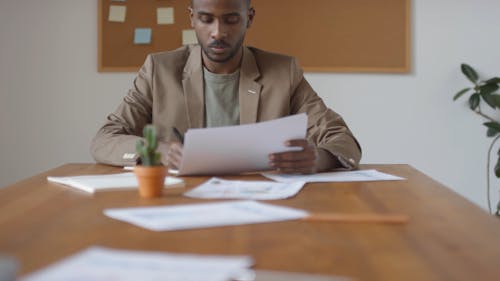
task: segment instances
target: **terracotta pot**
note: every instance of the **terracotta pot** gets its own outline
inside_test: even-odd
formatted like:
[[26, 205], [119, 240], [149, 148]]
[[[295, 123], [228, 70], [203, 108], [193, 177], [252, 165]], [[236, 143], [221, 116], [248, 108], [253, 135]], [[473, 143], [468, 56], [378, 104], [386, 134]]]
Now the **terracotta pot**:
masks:
[[164, 185], [164, 181], [167, 174], [167, 168], [164, 166], [134, 166], [134, 172], [137, 178], [139, 185], [139, 193], [141, 197], [148, 198], [158, 197], [162, 196]]

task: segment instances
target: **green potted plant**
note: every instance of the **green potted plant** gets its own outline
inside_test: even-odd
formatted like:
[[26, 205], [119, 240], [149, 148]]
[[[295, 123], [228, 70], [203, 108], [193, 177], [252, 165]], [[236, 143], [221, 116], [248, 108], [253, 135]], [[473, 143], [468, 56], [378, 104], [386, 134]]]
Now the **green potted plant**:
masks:
[[158, 138], [156, 128], [152, 125], [146, 125], [143, 130], [143, 135], [144, 139], [139, 139], [136, 144], [136, 151], [139, 156], [140, 161], [140, 165], [135, 165], [134, 172], [138, 180], [139, 186], [139, 193], [141, 197], [149, 198], [161, 196], [163, 191], [165, 176], [166, 178], [167, 170], [161, 163], [161, 154], [157, 151], [158, 145]]
[[[485, 113], [481, 106], [482, 104], [486, 104], [493, 110], [500, 109], [500, 96], [497, 92], [499, 88], [500, 81], [500, 77], [494, 77], [487, 80], [481, 80], [475, 70], [470, 66], [466, 64], [462, 64], [461, 67], [462, 73], [473, 83], [472, 87], [468, 87], [458, 92], [453, 99], [455, 101], [468, 92], [470, 95], [468, 102], [471, 110], [488, 121], [482, 124], [487, 127], [487, 136], [494, 139], [493, 140], [488, 150], [487, 161], [487, 197], [489, 212], [492, 212], [490, 196], [490, 160], [493, 147], [500, 137], [500, 122], [498, 118], [494, 118], [489, 114]], [[497, 159], [494, 171], [497, 178], [500, 178], [500, 148], [497, 154]], [[500, 217], [500, 200], [497, 204], [495, 215]]]

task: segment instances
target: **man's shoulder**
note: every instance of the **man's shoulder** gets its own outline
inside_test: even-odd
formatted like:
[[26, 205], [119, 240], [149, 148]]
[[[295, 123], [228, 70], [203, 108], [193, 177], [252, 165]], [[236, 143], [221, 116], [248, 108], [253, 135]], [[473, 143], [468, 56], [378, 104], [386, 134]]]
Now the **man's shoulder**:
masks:
[[193, 47], [194, 46], [187, 45], [174, 50], [151, 53], [150, 55], [155, 62], [167, 62], [182, 61], [186, 61], [190, 54]]
[[290, 74], [297, 73], [300, 69], [295, 58], [291, 56], [267, 51], [253, 47], [247, 47], [247, 48], [252, 54], [254, 58], [256, 66], [258, 69], [262, 77], [270, 78], [275, 80], [278, 79], [286, 79], [291, 78]]
[[264, 62], [281, 63], [279, 62], [289, 64], [291, 61], [295, 59], [294, 57], [287, 55], [273, 52], [264, 50], [250, 46], [246, 46], [254, 55], [258, 63], [259, 62]]

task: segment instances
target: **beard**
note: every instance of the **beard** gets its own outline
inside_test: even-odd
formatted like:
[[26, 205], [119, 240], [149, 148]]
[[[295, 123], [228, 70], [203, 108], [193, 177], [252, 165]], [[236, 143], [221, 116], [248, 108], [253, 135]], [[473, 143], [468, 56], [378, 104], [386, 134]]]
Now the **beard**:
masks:
[[[218, 40], [210, 43], [206, 45], [204, 44], [200, 44], [203, 52], [209, 60], [210, 60], [217, 63], [224, 63], [230, 61], [237, 54], [241, 47], [243, 43], [244, 39], [244, 34], [236, 43], [231, 49], [231, 45], [227, 43], [223, 40]], [[217, 54], [212, 53], [210, 48], [215, 47], [229, 47], [229, 53], [224, 57], [217, 57]], [[197, 40], [201, 42], [199, 39]]]

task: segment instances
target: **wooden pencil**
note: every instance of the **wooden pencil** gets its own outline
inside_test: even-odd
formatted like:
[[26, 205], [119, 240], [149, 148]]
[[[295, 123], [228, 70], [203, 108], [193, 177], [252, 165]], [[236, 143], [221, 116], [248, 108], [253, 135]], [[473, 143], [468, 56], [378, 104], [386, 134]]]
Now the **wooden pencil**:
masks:
[[331, 213], [313, 213], [306, 217], [302, 219], [306, 221], [321, 222], [335, 222], [358, 223], [379, 223], [400, 224], [409, 222], [409, 217], [407, 215], [395, 214], [372, 214], [368, 213], [362, 214]]

